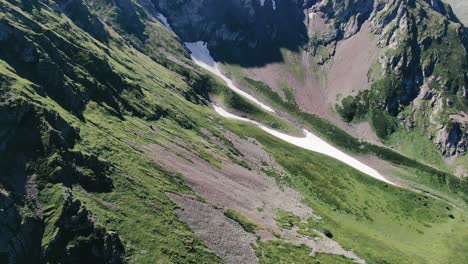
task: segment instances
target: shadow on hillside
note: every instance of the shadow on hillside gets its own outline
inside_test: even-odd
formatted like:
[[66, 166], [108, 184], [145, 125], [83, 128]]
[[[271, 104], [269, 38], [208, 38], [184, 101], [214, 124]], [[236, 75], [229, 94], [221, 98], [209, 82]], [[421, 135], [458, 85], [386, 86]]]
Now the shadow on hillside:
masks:
[[166, 5], [161, 7], [161, 11], [167, 15], [171, 23], [174, 29], [184, 42], [204, 41], [208, 43], [209, 49], [217, 61], [249, 67], [261, 66], [269, 63], [283, 61], [281, 49], [286, 49], [292, 51], [298, 51], [308, 43], [307, 27], [304, 23], [305, 15], [302, 3], [293, 1], [276, 1], [275, 9], [272, 1], [266, 0], [262, 7], [259, 1], [254, 1], [250, 4], [242, 4], [242, 1], [234, 0], [219, 1], [215, 0], [204, 0], [202, 4], [190, 0], [181, 5], [172, 4], [168, 1]]

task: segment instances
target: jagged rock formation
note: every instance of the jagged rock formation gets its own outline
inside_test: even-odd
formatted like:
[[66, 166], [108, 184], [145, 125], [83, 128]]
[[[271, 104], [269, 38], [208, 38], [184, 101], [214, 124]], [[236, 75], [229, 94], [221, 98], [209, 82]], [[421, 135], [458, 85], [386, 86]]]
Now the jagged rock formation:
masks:
[[[444, 155], [461, 155], [464, 151], [447, 151], [454, 148], [449, 132], [444, 132], [445, 127], [450, 127], [448, 115], [466, 111], [467, 107], [467, 51], [467, 41], [463, 26], [458, 21], [450, 7], [439, 1], [410, 1], [397, 0], [393, 1], [369, 1], [360, 4], [360, 9], [353, 11], [354, 17], [343, 16], [343, 22], [337, 22], [335, 18], [329, 19], [326, 11], [331, 10], [337, 12], [347, 6], [343, 6], [337, 1], [324, 1], [313, 6], [309, 12], [321, 14], [336, 25], [332, 32], [344, 32], [340, 34], [334, 33], [325, 34], [345, 37], [353, 36], [358, 30], [364, 19], [370, 23], [371, 30], [377, 37], [377, 44], [382, 51], [369, 77], [373, 83], [369, 90], [361, 91], [354, 99], [346, 98], [337, 109], [347, 121], [369, 115], [370, 122], [380, 138], [386, 138], [401, 126], [410, 129], [418, 128], [432, 134], [436, 145]], [[430, 96], [420, 95], [430, 89], [429, 94], [438, 94], [431, 100], [440, 100], [441, 103], [430, 103], [428, 108], [417, 108], [425, 114], [415, 113], [415, 99]], [[314, 42], [320, 45], [332, 45], [339, 37], [327, 42]], [[430, 109], [431, 105], [439, 105], [440, 107]], [[427, 126], [430, 117], [431, 126]], [[354, 10], [350, 5], [347, 10]], [[410, 125], [405, 124], [410, 119]]]
[[[88, 197], [100, 194], [109, 194], [115, 191], [113, 176], [122, 170], [115, 167], [122, 162], [111, 162], [102, 157], [114, 148], [124, 146], [128, 143], [108, 143], [96, 149], [96, 143], [107, 138], [105, 132], [93, 138], [88, 132], [101, 131], [102, 126], [83, 133], [82, 127], [98, 125], [84, 114], [95, 104], [106, 109], [104, 116], [123, 121], [128, 114], [142, 120], [154, 121], [164, 118], [170, 119], [186, 129], [191, 129], [194, 123], [172, 104], [175, 97], [185, 103], [203, 104], [206, 100], [206, 88], [196, 74], [174, 65], [172, 61], [161, 54], [160, 46], [184, 59], [182, 44], [152, 16], [133, 1], [13, 1], [0, 1], [0, 132], [0, 263], [125, 263], [125, 250], [119, 233], [105, 227], [105, 222], [95, 214], [96, 208], [85, 204], [82, 197], [74, 195], [78, 192]], [[165, 105], [145, 98], [142, 86], [150, 87], [170, 98]], [[148, 68], [152, 72], [135, 76], [133, 72], [141, 72]], [[202, 252], [197, 255], [208, 255], [211, 260], [217, 258], [210, 253]], [[203, 250], [195, 239], [195, 248], [185, 250]], [[174, 73], [160, 65], [174, 68]], [[182, 243], [177, 238], [171, 243]], [[147, 27], [158, 28], [148, 32]], [[161, 32], [167, 35], [154, 37]], [[181, 225], [171, 220], [172, 225]], [[146, 68], [137, 63], [146, 64]], [[158, 173], [158, 168], [151, 173]]]
[[468, 150], [468, 123], [465, 115], [455, 115], [450, 117], [449, 122], [444, 126], [438, 130], [438, 134], [434, 140], [434, 142], [443, 155], [450, 156], [460, 156], [465, 154]]
[[39, 259], [41, 254], [40, 249], [41, 239], [43, 230], [43, 226], [38, 218], [34, 216], [22, 216], [18, 209], [22, 208], [14, 202], [14, 195], [3, 191], [0, 194], [0, 237], [0, 263], [29, 263]]
[[[2, 188], [0, 196], [0, 246], [0, 259], [2, 263], [30, 263], [39, 260], [66, 263], [79, 263], [83, 258], [83, 252], [93, 252], [89, 257], [89, 261], [104, 263], [120, 263], [123, 250], [118, 236], [94, 225], [86, 209], [81, 206], [79, 201], [73, 198], [68, 190], [63, 201], [55, 201], [63, 205], [62, 214], [57, 218], [51, 217], [55, 209], [45, 207], [44, 202], [40, 200], [39, 193], [44, 190], [46, 182], [63, 184], [71, 188], [77, 184], [90, 191], [99, 192], [112, 190], [112, 180], [106, 176], [111, 167], [94, 156], [69, 150], [79, 138], [79, 130], [72, 126], [57, 113], [47, 111], [38, 107], [23, 99], [15, 100], [11, 97], [9, 101], [3, 101], [1, 108], [2, 118], [0, 139], [2, 143], [0, 150], [1, 164], [0, 184]], [[45, 243], [44, 239], [47, 225], [56, 226], [61, 230], [49, 238], [54, 242]], [[45, 247], [41, 250], [41, 240]], [[4, 93], [5, 97], [10, 93]]]

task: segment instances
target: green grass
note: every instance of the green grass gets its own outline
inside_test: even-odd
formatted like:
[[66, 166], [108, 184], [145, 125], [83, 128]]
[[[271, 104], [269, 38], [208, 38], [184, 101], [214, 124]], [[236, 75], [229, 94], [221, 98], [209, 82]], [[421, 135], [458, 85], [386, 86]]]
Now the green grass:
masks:
[[[287, 102], [292, 104], [296, 104], [295, 97], [293, 89], [286, 84], [287, 83], [282, 82], [281, 81], [280, 86], [282, 89], [285, 96]], [[249, 79], [252, 81], [255, 81], [251, 79]]]
[[[187, 226], [178, 219], [174, 212], [176, 205], [166, 196], [166, 192], [193, 194], [179, 175], [164, 170], [158, 165], [147, 159], [143, 153], [132, 148], [135, 144], [142, 147], [148, 144], [169, 140], [176, 142], [183, 138], [192, 138], [194, 144], [198, 145], [202, 151], [204, 145], [196, 131], [181, 128], [177, 122], [170, 120], [163, 120], [151, 123], [162, 131], [158, 134], [149, 128], [149, 123], [137, 118], [129, 118], [125, 121], [108, 117], [101, 107], [90, 105], [85, 116], [89, 121], [82, 129], [83, 140], [77, 148], [94, 153], [100, 153], [101, 157], [109, 161], [117, 168], [113, 178], [114, 189], [111, 193], [93, 194], [78, 191], [74, 193], [96, 216], [102, 224], [109, 229], [117, 231], [124, 242], [129, 261], [141, 263], [167, 261], [175, 263], [184, 263], [197, 261], [218, 263], [222, 261], [207, 249], [205, 244], [199, 240]], [[139, 133], [140, 137], [134, 137], [135, 133]], [[216, 162], [212, 160], [214, 167]], [[211, 159], [210, 155], [207, 160]]]
[[311, 218], [306, 219], [302, 219], [298, 216], [291, 212], [281, 209], [277, 209], [275, 213], [276, 213], [275, 219], [278, 226], [282, 228], [287, 229], [297, 228], [297, 232], [302, 235], [307, 236], [312, 239], [320, 237], [327, 229], [323, 225], [323, 224], [320, 220]]
[[299, 53], [290, 51], [286, 49], [282, 49], [281, 52], [283, 56], [283, 58], [288, 62], [284, 64], [284, 70], [292, 75], [298, 81], [303, 83], [305, 81], [305, 77], [307, 73], [305, 68], [302, 63], [301, 59], [302, 59]]
[[[286, 180], [287, 184], [302, 194], [305, 202], [323, 220], [319, 223], [311, 222], [309, 227], [330, 230], [338, 242], [348, 249], [354, 249], [357, 254], [371, 263], [377, 263], [385, 261], [389, 263], [438, 263], [448, 261], [448, 263], [460, 263], [468, 257], [462, 248], [468, 246], [466, 223], [468, 219], [467, 213], [453, 207], [442, 201], [417, 193], [388, 185], [359, 172], [331, 158], [296, 147], [265, 134], [260, 130], [247, 124], [243, 125], [229, 125], [231, 130], [243, 135], [256, 138], [262, 145], [290, 175]], [[290, 215], [283, 218], [285, 223], [297, 223], [298, 219]], [[456, 219], [450, 219], [449, 214], [453, 214]]]
[[[264, 110], [260, 107], [234, 92], [227, 87], [213, 75], [206, 75], [202, 78], [206, 79], [205, 85], [212, 88], [209, 89], [210, 95], [215, 98], [215, 101], [220, 101], [223, 105], [240, 113], [244, 116], [261, 123], [274, 129], [282, 132], [294, 134], [301, 134], [301, 129], [282, 118]], [[236, 68], [233, 69], [234, 73]]]
[[[468, 185], [453, 175], [443, 170], [437, 169], [437, 165], [431, 164], [427, 165], [409, 157], [403, 155], [387, 147], [383, 147], [360, 141], [350, 135], [329, 121], [321, 118], [314, 114], [302, 112], [295, 103], [285, 102], [276, 92], [272, 91], [270, 87], [262, 82], [254, 80], [246, 79], [251, 85], [256, 87], [256, 91], [272, 106], [276, 109], [289, 113], [301, 123], [335, 146], [352, 153], [360, 155], [365, 155], [369, 154], [374, 155], [403, 169], [409, 172], [400, 175], [406, 178], [416, 182], [417, 184], [430, 187], [429, 190], [434, 190], [439, 195], [451, 200], [464, 207], [468, 201]], [[432, 151], [427, 153], [435, 153]]]
[[270, 241], [266, 242], [260, 242], [256, 249], [256, 253], [259, 259], [260, 264], [307, 264], [348, 264], [355, 263], [350, 260], [344, 257], [335, 255], [325, 254], [319, 254], [314, 257], [309, 256], [311, 252], [310, 248], [304, 245], [295, 245], [288, 243], [280, 241]]
[[275, 213], [276, 213], [276, 215], [275, 219], [279, 227], [286, 229], [291, 229], [299, 224], [301, 220], [300, 217], [297, 216], [290, 212], [288, 212], [282, 209], [277, 209]]
[[54, 238], [58, 231], [58, 227], [54, 225], [60, 218], [63, 206], [64, 198], [64, 191], [60, 185], [54, 185], [42, 192], [39, 198], [43, 206], [45, 220], [46, 224], [45, 226], [44, 235], [41, 242], [41, 246], [47, 246], [52, 239]]
[[[224, 155], [240, 155], [233, 145], [227, 149], [212, 148], [211, 139], [202, 132], [204, 127], [221, 141], [227, 141], [209, 118], [214, 113], [204, 105], [202, 96], [195, 93], [192, 87], [202, 78], [196, 74], [185, 76], [181, 68], [170, 70], [175, 65], [162, 65], [148, 56], [149, 52], [132, 48], [109, 27], [110, 40], [106, 43], [100, 42], [76, 25], [68, 18], [44, 6], [29, 13], [3, 0], [0, 5], [9, 10], [4, 13], [4, 22], [14, 26], [18, 34], [24, 34], [40, 55], [41, 59], [49, 63], [64, 63], [63, 76], [67, 84], [75, 89], [74, 99], [79, 100], [83, 99], [85, 107], [76, 112], [63, 106], [63, 100], [52, 91], [42, 92], [47, 88], [19, 76], [17, 72], [28, 70], [19, 65], [12, 66], [0, 59], [0, 73], [2, 81], [0, 97], [2, 105], [24, 105], [21, 111], [32, 111], [40, 117], [47, 113], [60, 116], [66, 124], [79, 129], [79, 139], [69, 147], [50, 145], [50, 141], [62, 135], [43, 120], [42, 127], [30, 127], [30, 135], [39, 134], [44, 148], [32, 156], [46, 165], [51, 158], [59, 160], [63, 152], [69, 151], [94, 155], [111, 167], [106, 173], [112, 180], [111, 192], [88, 192], [76, 183], [71, 190], [73, 197], [80, 200], [98, 226], [117, 232], [125, 248], [125, 260], [130, 263], [222, 263], [221, 259], [210, 250], [175, 214], [176, 205], [165, 193], [193, 193], [178, 174], [167, 171], [149, 159], [145, 153], [145, 146], [168, 141], [189, 148], [215, 166], [219, 161], [215, 156], [220, 153]], [[55, 168], [40, 168], [35, 172], [32, 162], [31, 173], [36, 172], [38, 180], [39, 198], [44, 210], [44, 231], [41, 246], [46, 247], [57, 233], [57, 222], [61, 216], [64, 193], [62, 184], [49, 182], [49, 173]], [[173, 34], [158, 34], [169, 43], [178, 43]], [[91, 173], [89, 169], [83, 167], [82, 172]], [[47, 41], [61, 43], [55, 46]], [[96, 65], [103, 67], [94, 72]], [[170, 50], [176, 52], [179, 45]], [[59, 123], [57, 127], [67, 127]], [[117, 81], [121, 86], [114, 86]]]
[[258, 106], [245, 99], [245, 98], [233, 92], [229, 91], [225, 91], [222, 96], [224, 104], [230, 108], [242, 113], [252, 119], [270, 127], [277, 130], [287, 133], [300, 133], [300, 129], [294, 126], [290, 123], [285, 120], [263, 110]]
[[[88, 104], [85, 114], [85, 121], [81, 121], [66, 112], [53, 101], [22, 90], [40, 105], [58, 110], [70, 122], [80, 128], [81, 141], [75, 146], [75, 150], [95, 154], [112, 165], [114, 169], [111, 175], [113, 182], [113, 190], [109, 193], [89, 193], [78, 187], [73, 189], [73, 195], [83, 202], [84, 206], [91, 211], [98, 223], [107, 229], [117, 231], [124, 244], [128, 260], [132, 262], [150, 262], [169, 261], [175, 263], [183, 263], [199, 261], [213, 263], [221, 263], [220, 259], [207, 249], [206, 245], [198, 239], [188, 227], [178, 219], [174, 212], [175, 204], [166, 196], [164, 192], [185, 193], [191, 193], [190, 189], [184, 185], [182, 179], [178, 175], [165, 171], [156, 164], [148, 160], [140, 150], [135, 150], [134, 146], [144, 146], [151, 143], [156, 143], [160, 140], [171, 139], [176, 141], [182, 138], [188, 139], [192, 138], [193, 143], [203, 147], [204, 141], [195, 131], [181, 128], [177, 122], [172, 120], [161, 120], [159, 126], [164, 133], [158, 134], [150, 129], [149, 125], [156, 123], [129, 116], [124, 120], [108, 114], [106, 107], [93, 103]], [[46, 246], [55, 235], [57, 230], [55, 224], [60, 214], [63, 201], [63, 192], [61, 184], [48, 184], [40, 192], [40, 199], [43, 204], [45, 219], [45, 230], [41, 245]], [[135, 138], [137, 132], [139, 136]]]
[[245, 231], [251, 233], [255, 233], [255, 230], [259, 228], [258, 225], [246, 216], [234, 210], [230, 209], [229, 209], [224, 212], [225, 216], [233, 220], [239, 224]]
[[385, 144], [396, 146], [398, 151], [406, 155], [410, 158], [419, 161], [423, 163], [430, 162], [427, 166], [432, 166], [441, 170], [449, 172], [447, 166], [443, 160], [441, 154], [437, 150], [433, 143], [428, 138], [428, 136], [417, 130], [407, 131], [399, 130], [391, 135], [386, 141]]
[[[165, 193], [194, 194], [178, 173], [168, 171], [148, 158], [146, 147], [151, 144], [173, 143], [192, 151], [214, 166], [219, 166], [222, 157], [241, 156], [240, 152], [222, 135], [227, 128], [239, 135], [255, 137], [262, 145], [289, 173], [268, 173], [300, 192], [305, 201], [323, 220], [300, 219], [288, 212], [278, 212], [277, 220], [284, 226], [297, 226], [301, 235], [316, 236], [326, 228], [333, 232], [335, 239], [348, 249], [353, 249], [370, 263], [385, 260], [391, 263], [404, 263], [410, 260], [416, 263], [444, 262], [455, 263], [466, 258], [466, 213], [450, 207], [445, 203], [419, 194], [385, 185], [330, 158], [294, 147], [276, 139], [251, 125], [221, 120], [207, 106], [206, 93], [210, 92], [223, 98], [226, 105], [248, 114], [253, 118], [285, 131], [294, 131], [288, 123], [269, 114], [227, 92], [226, 88], [161, 57], [158, 48], [163, 47], [186, 63], [181, 46], [172, 34], [156, 22], [145, 27], [144, 36], [130, 32], [127, 36], [122, 25], [114, 25], [117, 12], [101, 1], [91, 1], [99, 6], [94, 10], [109, 21], [109, 41], [105, 43], [96, 39], [66, 16], [46, 7], [25, 11], [6, 1], [1, 1], [6, 11], [3, 21], [14, 26], [17, 34], [24, 34], [33, 45], [47, 64], [60, 63], [64, 71], [64, 84], [71, 85], [74, 99], [83, 99], [84, 108], [73, 113], [53, 91], [42, 92], [47, 88], [19, 76], [19, 70], [29, 71], [15, 64], [15, 68], [0, 60], [0, 75], [8, 80], [2, 83], [0, 97], [3, 103], [17, 103], [23, 101], [40, 116], [50, 112], [59, 115], [64, 122], [79, 129], [79, 140], [69, 148], [57, 149], [49, 142], [60, 132], [45, 121], [42, 128], [31, 127], [31, 133], [39, 133], [44, 147], [39, 160], [59, 159], [65, 150], [97, 156], [112, 168], [105, 172], [112, 180], [111, 192], [91, 192], [76, 183], [71, 190], [74, 198], [79, 199], [99, 226], [109, 231], [117, 231], [125, 247], [125, 262], [134, 263], [222, 263], [221, 258], [212, 252], [175, 214], [177, 206]], [[381, 148], [361, 144], [331, 124], [315, 116], [298, 112], [290, 94], [286, 103], [264, 87], [260, 87], [271, 103], [289, 111], [325, 138], [344, 148], [348, 147], [359, 153], [378, 153], [397, 164], [413, 167], [418, 173], [439, 174], [427, 167]], [[345, 259], [336, 256], [320, 254], [315, 258], [309, 258], [310, 249], [274, 240], [274, 242], [260, 242], [256, 251], [262, 263], [347, 263]], [[55, 236], [64, 198], [63, 184], [48, 182], [48, 174], [38, 170], [39, 198], [44, 210], [44, 230], [42, 246], [48, 245]], [[227, 211], [227, 215], [249, 230], [259, 228], [250, 220], [236, 211]], [[443, 186], [450, 186], [451, 178], [444, 174], [436, 179]], [[291, 72], [299, 79], [305, 74], [300, 68], [292, 68]], [[218, 142], [224, 142], [227, 147], [219, 147]], [[456, 219], [448, 218], [451, 213]]]

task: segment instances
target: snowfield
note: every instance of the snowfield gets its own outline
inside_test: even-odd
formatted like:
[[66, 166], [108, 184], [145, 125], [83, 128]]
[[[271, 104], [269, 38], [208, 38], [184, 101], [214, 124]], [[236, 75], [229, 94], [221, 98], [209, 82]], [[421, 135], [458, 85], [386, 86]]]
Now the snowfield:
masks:
[[166, 27], [171, 30], [172, 30], [172, 29], [167, 19], [163, 14], [159, 13], [158, 15], [157, 13], [157, 18], [160, 19], [160, 20], [164, 25]]
[[254, 97], [235, 86], [231, 80], [221, 73], [217, 64], [211, 56], [206, 44], [201, 41], [191, 43], [184, 43], [191, 52], [191, 56], [194, 61], [201, 67], [207, 70], [220, 78], [225, 81], [229, 88], [235, 92], [269, 112], [276, 112], [272, 108], [262, 103]]
[[[320, 138], [308, 131], [304, 130], [305, 137], [296, 137], [282, 133], [267, 127], [255, 121], [246, 118], [240, 117], [230, 113], [218, 106], [214, 105], [215, 111], [222, 116], [228, 118], [251, 123], [256, 125], [266, 132], [276, 137], [289, 143], [308, 150], [324, 154], [345, 163], [354, 168], [374, 178], [392, 185], [396, 185], [386, 179], [377, 171], [329, 144]], [[255, 103], [270, 112], [274, 112], [274, 110], [260, 102], [234, 85], [232, 81], [221, 73], [217, 64], [211, 56], [206, 45], [199, 41], [194, 43], [185, 43], [191, 52], [192, 59], [201, 67], [209, 71], [224, 80], [231, 89]]]

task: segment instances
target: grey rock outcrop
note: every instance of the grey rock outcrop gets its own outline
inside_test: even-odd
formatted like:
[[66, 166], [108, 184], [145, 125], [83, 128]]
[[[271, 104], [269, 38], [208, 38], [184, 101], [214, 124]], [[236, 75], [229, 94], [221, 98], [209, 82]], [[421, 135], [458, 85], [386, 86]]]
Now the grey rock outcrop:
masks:
[[435, 137], [434, 142], [443, 155], [448, 156], [460, 156], [465, 154], [468, 150], [468, 118], [460, 115], [452, 116], [447, 124], [438, 130], [437, 136]]
[[43, 229], [43, 226], [40, 220], [32, 214], [28, 216], [22, 216], [19, 210], [22, 206], [15, 203], [14, 199], [11, 194], [0, 188], [0, 263], [10, 264], [17, 263], [35, 263], [40, 257], [40, 246]]

